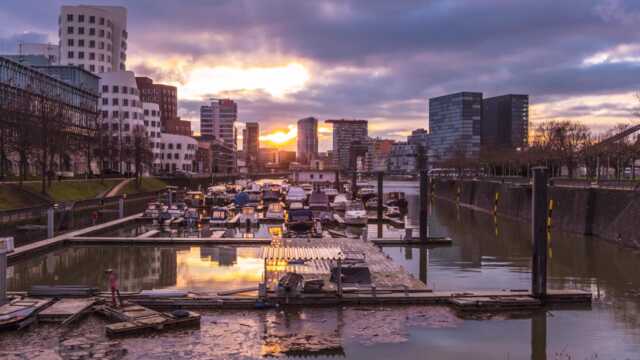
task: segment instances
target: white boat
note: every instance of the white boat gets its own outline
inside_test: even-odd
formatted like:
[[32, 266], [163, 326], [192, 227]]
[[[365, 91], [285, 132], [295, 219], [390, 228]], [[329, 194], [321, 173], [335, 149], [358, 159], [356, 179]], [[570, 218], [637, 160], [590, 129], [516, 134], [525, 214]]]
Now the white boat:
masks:
[[306, 184], [301, 184], [300, 186], [303, 190], [308, 197], [313, 191], [313, 186], [312, 184], [304, 183]]
[[197, 210], [193, 208], [190, 208], [185, 211], [185, 213], [184, 217], [188, 225], [191, 226], [196, 225], [200, 220], [200, 215]]
[[284, 221], [284, 211], [283, 207], [281, 203], [270, 203], [267, 210], [265, 214], [265, 220], [278, 221]]
[[333, 188], [325, 188], [321, 190], [324, 193], [328, 196], [330, 201], [334, 201], [333, 200], [339, 193], [337, 189]]
[[228, 218], [228, 210], [222, 207], [214, 207], [211, 211], [211, 215], [209, 219], [209, 222], [211, 226], [216, 227], [226, 227]]
[[148, 204], [147, 208], [144, 212], [143, 217], [145, 218], [157, 220], [161, 211], [162, 206], [161, 204], [156, 202], [153, 202]]
[[352, 201], [346, 206], [345, 215], [344, 219], [346, 224], [351, 225], [366, 225], [368, 220], [367, 213], [363, 204], [362, 201], [356, 200], [357, 201]]
[[394, 218], [399, 218], [401, 217], [401, 213], [399, 208], [396, 206], [387, 206], [386, 209], [385, 214], [387, 217]]
[[183, 203], [178, 203], [171, 205], [167, 211], [171, 216], [172, 218], [176, 218], [183, 217], [187, 208], [185, 204]]
[[363, 185], [358, 185], [358, 193], [362, 199], [367, 198], [376, 195], [377, 189], [372, 185], [367, 184]]
[[300, 187], [290, 187], [287, 193], [286, 199], [286, 203], [289, 205], [294, 202], [303, 202], [306, 200], [307, 196], [304, 190]]
[[203, 207], [205, 204], [205, 197], [203, 193], [199, 191], [188, 191], [185, 195], [184, 200], [187, 205], [191, 207]]
[[243, 207], [239, 217], [238, 222], [240, 225], [244, 225], [248, 222], [252, 225], [254, 225], [258, 224], [258, 219], [256, 211], [254, 207], [246, 206], [244, 207]]
[[346, 205], [348, 204], [349, 200], [348, 200], [346, 195], [344, 194], [338, 194], [334, 199], [334, 200], [331, 204], [331, 206], [334, 210], [343, 211], [346, 209]]

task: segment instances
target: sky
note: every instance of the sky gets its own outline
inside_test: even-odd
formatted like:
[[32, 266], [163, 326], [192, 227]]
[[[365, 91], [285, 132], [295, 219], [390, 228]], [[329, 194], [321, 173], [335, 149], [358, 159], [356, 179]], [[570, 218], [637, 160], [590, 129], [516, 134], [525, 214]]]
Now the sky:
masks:
[[[259, 121], [264, 142], [284, 142], [292, 146], [295, 141], [295, 120], [313, 115], [322, 121], [333, 118], [369, 119], [369, 135], [402, 140], [414, 128], [428, 128], [428, 98], [461, 91], [480, 91], [487, 97], [509, 93], [530, 94], [530, 119], [533, 124], [547, 120], [577, 120], [599, 132], [618, 123], [639, 122], [632, 114], [639, 104], [636, 94], [640, 87], [640, 0], [478, 0], [390, 1], [368, 0], [311, 1], [249, 0], [159, 0], [115, 1], [1, 0], [0, 11], [0, 53], [15, 52], [17, 41], [57, 43], [57, 18], [61, 4], [90, 4], [122, 5], [128, 8], [129, 45], [127, 67], [138, 75], [150, 76], [157, 82], [173, 84], [179, 87], [179, 114], [198, 130], [199, 107], [212, 97], [229, 97], [238, 101], [240, 122]], [[330, 127], [322, 124], [320, 131], [320, 150], [330, 149]]]

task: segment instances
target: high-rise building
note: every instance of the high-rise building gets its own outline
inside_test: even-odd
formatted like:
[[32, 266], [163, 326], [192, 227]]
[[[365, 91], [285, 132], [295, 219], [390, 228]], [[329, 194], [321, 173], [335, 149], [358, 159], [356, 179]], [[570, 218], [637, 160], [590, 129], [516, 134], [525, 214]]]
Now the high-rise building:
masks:
[[391, 150], [392, 146], [396, 141], [389, 139], [373, 138], [369, 139], [368, 146], [366, 157], [366, 171], [372, 172], [377, 171], [383, 171], [387, 170], [387, 165]]
[[236, 147], [236, 140], [235, 123], [237, 120], [237, 105], [235, 101], [229, 99], [213, 100], [210, 106], [201, 106], [200, 112], [201, 130], [201, 135], [214, 137], [221, 140], [227, 144]]
[[413, 130], [411, 134], [407, 138], [407, 144], [414, 146], [416, 155], [416, 170], [426, 170], [428, 167], [428, 155], [427, 157], [429, 146], [429, 134], [427, 130], [421, 128]]
[[159, 105], [160, 111], [160, 119], [162, 127], [162, 130], [166, 132], [167, 124], [177, 120], [177, 88], [174, 86], [154, 83], [152, 79], [148, 77], [136, 77], [137, 86], [140, 92], [140, 97], [143, 102], [155, 103]]
[[483, 114], [481, 130], [481, 144], [483, 149], [492, 150], [525, 148], [528, 144], [528, 133], [529, 101], [528, 95], [520, 95], [509, 94], [485, 99], [483, 100]]
[[344, 170], [354, 169], [357, 162], [357, 157], [362, 157], [366, 154], [368, 143], [368, 124], [367, 120], [348, 120], [343, 119], [339, 120], [326, 120], [325, 122], [333, 125], [333, 154], [334, 166]]
[[259, 124], [255, 122], [247, 122], [243, 134], [243, 150], [245, 157], [246, 165], [250, 172], [257, 170], [258, 166], [259, 144]]
[[298, 162], [305, 164], [309, 164], [310, 161], [317, 158], [318, 152], [318, 120], [313, 117], [309, 117], [298, 120], [297, 125], [297, 152]]
[[127, 9], [119, 6], [106, 6], [78, 5], [76, 6], [62, 6], [59, 20], [60, 56], [60, 64], [65, 65], [74, 65], [95, 73], [100, 73], [126, 70], [127, 30]]
[[477, 158], [480, 150], [480, 145], [482, 113], [482, 93], [474, 92], [462, 92], [429, 99], [429, 139], [430, 145], [428, 157], [430, 163], [436, 163], [442, 161], [446, 161], [458, 156], [463, 156], [469, 159]]

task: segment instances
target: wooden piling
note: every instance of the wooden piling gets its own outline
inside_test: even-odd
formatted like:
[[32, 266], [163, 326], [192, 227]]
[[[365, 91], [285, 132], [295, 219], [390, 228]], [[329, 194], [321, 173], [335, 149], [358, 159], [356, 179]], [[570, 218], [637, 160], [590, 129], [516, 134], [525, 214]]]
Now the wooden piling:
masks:
[[382, 172], [378, 172], [377, 175], [377, 218], [379, 223], [382, 223], [383, 217], [383, 191], [384, 173]]
[[426, 170], [422, 170], [420, 174], [420, 183], [419, 206], [419, 235], [420, 241], [425, 242], [427, 241], [428, 213], [428, 195], [429, 183], [428, 174]]
[[355, 199], [357, 195], [357, 171], [355, 170], [353, 170], [352, 174], [351, 191], [352, 195], [352, 199]]
[[544, 298], [547, 293], [547, 245], [548, 240], [547, 235], [547, 208], [548, 200], [547, 177], [547, 172], [545, 167], [537, 167], [533, 169], [532, 202], [532, 239], [533, 243], [532, 262], [532, 293], [535, 298]]

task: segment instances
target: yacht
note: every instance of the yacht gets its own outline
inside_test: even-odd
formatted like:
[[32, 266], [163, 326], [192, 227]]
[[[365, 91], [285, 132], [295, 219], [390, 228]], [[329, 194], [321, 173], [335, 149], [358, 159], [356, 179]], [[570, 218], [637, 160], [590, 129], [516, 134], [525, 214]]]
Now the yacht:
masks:
[[159, 216], [162, 209], [162, 204], [156, 202], [152, 202], [148, 204], [147, 208], [144, 212], [143, 214], [143, 218], [157, 220]]
[[334, 200], [331, 204], [331, 206], [334, 210], [343, 211], [345, 210], [346, 206], [349, 201], [346, 195], [344, 194], [338, 194], [334, 199]]
[[203, 193], [199, 191], [188, 191], [185, 195], [184, 200], [186, 204], [190, 207], [194, 207], [196, 208], [203, 207], [205, 204], [205, 197]]
[[307, 196], [310, 196], [313, 191], [313, 186], [312, 184], [304, 183], [306, 184], [301, 184], [300, 186], [303, 190]]
[[350, 202], [346, 207], [344, 220], [346, 224], [351, 225], [366, 225], [368, 220], [368, 216], [362, 201], [355, 200]]
[[281, 203], [270, 203], [264, 217], [265, 220], [276, 221], [284, 221], [284, 211], [283, 207]]
[[185, 211], [184, 217], [186, 221], [187, 225], [192, 226], [197, 224], [200, 220], [200, 215], [197, 210], [193, 208], [190, 208]]
[[377, 189], [373, 185], [365, 184], [363, 185], [358, 185], [358, 193], [361, 199], [365, 201], [376, 195]]
[[335, 198], [339, 193], [337, 189], [329, 187], [330, 188], [325, 188], [321, 191], [324, 193], [328, 196], [330, 201], [333, 201]]
[[269, 191], [264, 191], [262, 197], [262, 201], [264, 205], [267, 205], [271, 203], [278, 202], [280, 201], [280, 194], [274, 191], [268, 190]]
[[385, 215], [390, 218], [400, 218], [402, 214], [401, 213], [400, 209], [396, 206], [387, 206], [386, 208]]
[[294, 186], [290, 187], [287, 193], [286, 200], [287, 205], [289, 205], [294, 202], [300, 202], [304, 203], [307, 197], [307, 196], [304, 190], [300, 187], [297, 187]]

